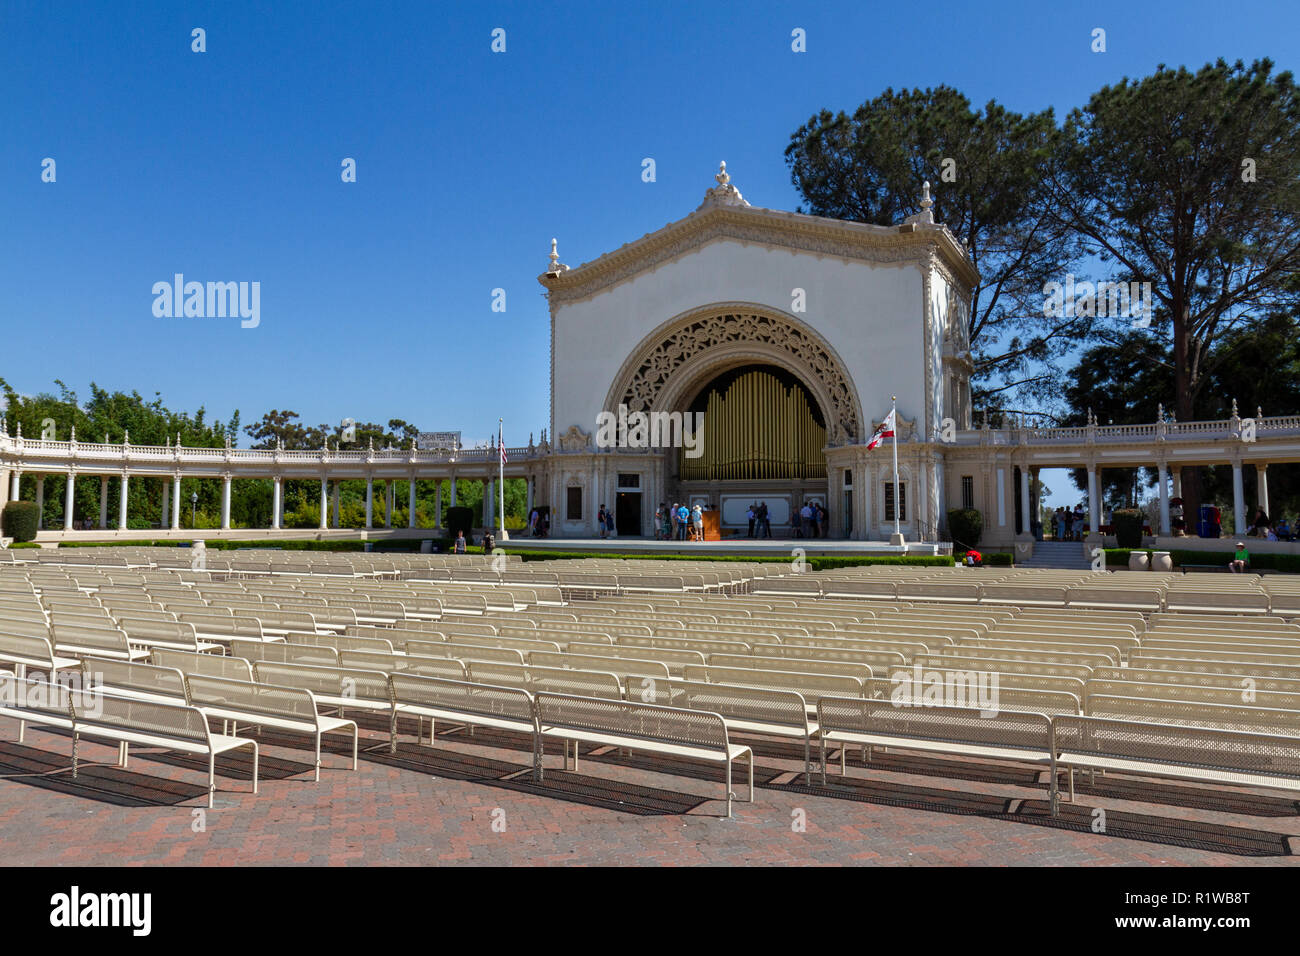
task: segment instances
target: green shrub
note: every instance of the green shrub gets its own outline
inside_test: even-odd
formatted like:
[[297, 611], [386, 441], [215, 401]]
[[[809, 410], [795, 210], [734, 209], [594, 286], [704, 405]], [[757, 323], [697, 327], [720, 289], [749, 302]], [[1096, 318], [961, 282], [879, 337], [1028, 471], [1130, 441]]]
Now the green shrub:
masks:
[[1141, 547], [1144, 516], [1141, 511], [1134, 509], [1116, 509], [1112, 516], [1112, 523], [1117, 541], [1117, 545], [1121, 548], [1135, 549]]
[[35, 540], [38, 528], [39, 510], [35, 502], [21, 501], [9, 501], [0, 513], [0, 535], [13, 538], [15, 542], [27, 542]]
[[38, 549], [42, 546], [33, 541], [31, 542], [17, 542], [10, 545], [10, 550], [21, 549]]
[[962, 550], [977, 548], [982, 534], [983, 518], [981, 512], [974, 509], [955, 509], [947, 511], [947, 518], [949, 534], [955, 546], [955, 551], [958, 547]]

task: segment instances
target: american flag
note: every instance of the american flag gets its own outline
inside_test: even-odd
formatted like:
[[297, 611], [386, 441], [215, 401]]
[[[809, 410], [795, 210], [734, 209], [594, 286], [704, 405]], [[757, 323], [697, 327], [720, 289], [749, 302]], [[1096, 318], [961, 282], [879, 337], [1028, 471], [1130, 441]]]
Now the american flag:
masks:
[[503, 437], [499, 432], [499, 449], [500, 461], [503, 465], [508, 460], [507, 455], [506, 448], [503, 441]]
[[873, 449], [879, 446], [882, 442], [884, 438], [894, 437], [895, 433], [895, 414], [892, 409], [880, 426], [867, 444], [867, 449]]

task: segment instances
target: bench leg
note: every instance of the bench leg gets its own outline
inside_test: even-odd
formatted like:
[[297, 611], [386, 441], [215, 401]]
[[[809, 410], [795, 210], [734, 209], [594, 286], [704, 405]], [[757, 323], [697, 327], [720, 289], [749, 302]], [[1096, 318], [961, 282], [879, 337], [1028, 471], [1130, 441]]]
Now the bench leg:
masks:
[[127, 741], [122, 741], [120, 747], [119, 764], [122, 768], [126, 768], [128, 766], [129, 758], [129, 745]]
[[259, 745], [254, 741], [250, 741], [253, 751], [253, 793], [258, 794], [258, 776], [259, 754]]
[[811, 785], [810, 740], [806, 736], [804, 749], [805, 751], [805, 785]]
[[732, 818], [732, 802], [733, 798], [732, 785], [732, 762], [729, 757], [725, 762], [726, 818]]
[[358, 769], [359, 728], [354, 724], [353, 739], [353, 763], [352, 768], [354, 772]]
[[315, 782], [320, 782], [321, 754], [321, 732], [318, 730], [315, 736], [315, 757], [314, 778]]
[[821, 780], [822, 786], [827, 786], [827, 747], [825, 737], [820, 740], [820, 764]]
[[75, 779], [78, 774], [78, 754], [79, 736], [74, 728], [72, 755], [72, 775]]
[[24, 743], [26, 721], [20, 720], [19, 722], [19, 726], [18, 743]]
[[750, 749], [748, 761], [748, 785], [749, 791], [748, 802], [752, 804], [754, 801], [754, 763], [755, 759], [753, 751]]
[[573, 770], [576, 774], [578, 770], [579, 754], [579, 742], [576, 740], [573, 741]]
[[1073, 766], [1068, 767], [1069, 779], [1070, 802], [1073, 804], [1075, 801], [1075, 785], [1074, 780], [1075, 770]]
[[215, 753], [209, 752], [209, 767], [208, 808], [211, 809], [214, 807], [215, 781]]
[[391, 714], [390, 721], [390, 753], [396, 753], [397, 733], [397, 713], [395, 709]]

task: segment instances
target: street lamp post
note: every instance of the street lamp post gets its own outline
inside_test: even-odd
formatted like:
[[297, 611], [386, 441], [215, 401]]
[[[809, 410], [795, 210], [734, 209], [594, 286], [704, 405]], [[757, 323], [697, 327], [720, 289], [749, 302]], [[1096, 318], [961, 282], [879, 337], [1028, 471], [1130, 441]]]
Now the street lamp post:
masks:
[[196, 525], [196, 508], [198, 497], [197, 492], [192, 492], [190, 497], [192, 508], [191, 526], [193, 529]]

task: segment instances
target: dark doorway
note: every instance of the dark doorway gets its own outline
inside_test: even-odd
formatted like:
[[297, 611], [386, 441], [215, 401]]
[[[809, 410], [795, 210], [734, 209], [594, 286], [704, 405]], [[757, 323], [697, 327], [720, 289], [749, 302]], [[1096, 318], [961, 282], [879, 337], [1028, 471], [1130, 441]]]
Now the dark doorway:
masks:
[[616, 498], [616, 526], [619, 537], [638, 537], [642, 535], [641, 524], [641, 518], [642, 496], [640, 492], [625, 492], [619, 491]]

